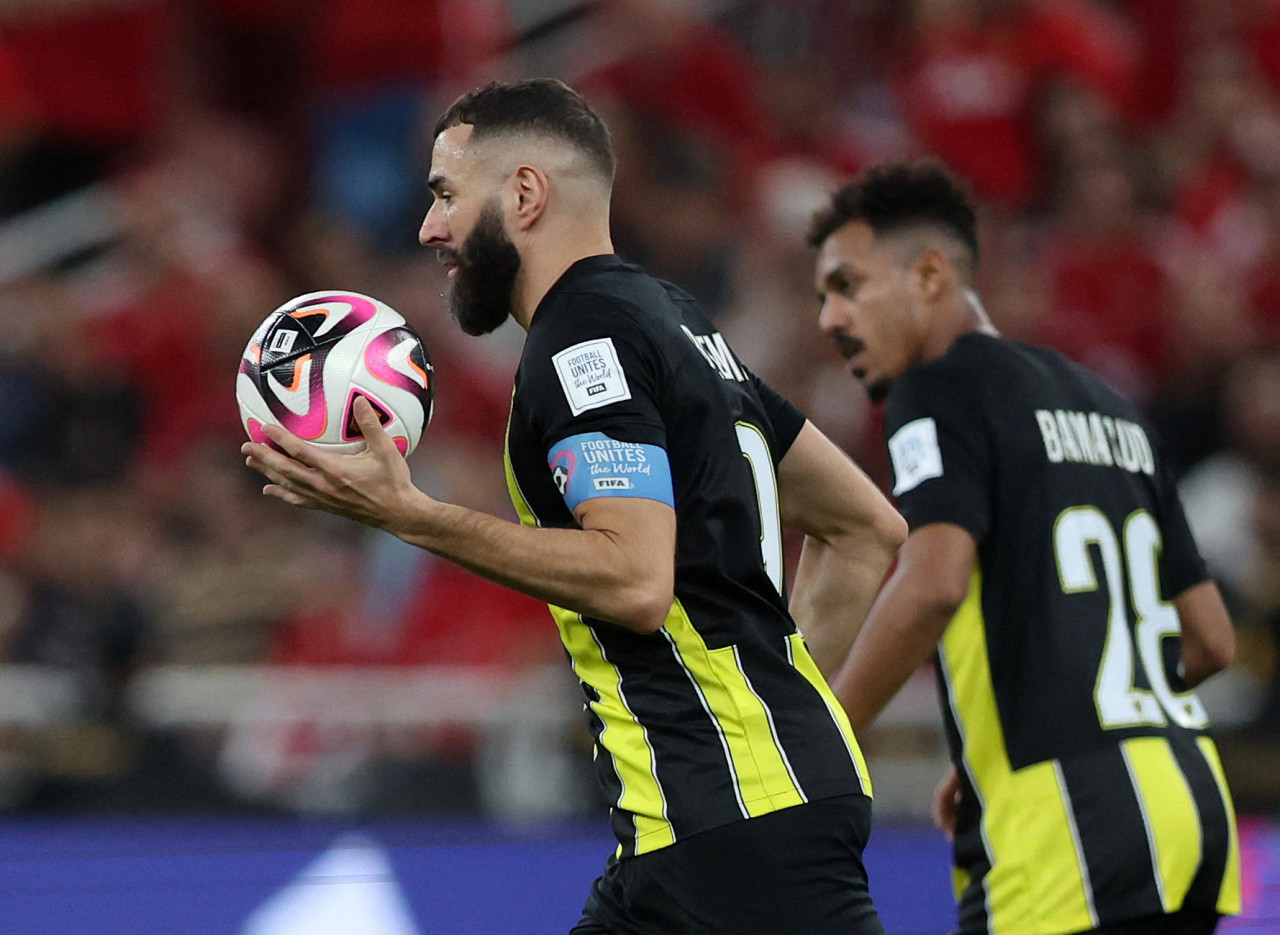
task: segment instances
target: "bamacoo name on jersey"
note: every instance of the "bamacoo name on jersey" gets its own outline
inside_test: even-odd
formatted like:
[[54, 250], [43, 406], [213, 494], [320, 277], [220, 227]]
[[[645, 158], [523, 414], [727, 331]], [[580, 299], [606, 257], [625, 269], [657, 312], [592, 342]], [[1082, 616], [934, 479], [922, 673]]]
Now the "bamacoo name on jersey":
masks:
[[1153, 451], [1145, 430], [1138, 424], [1096, 412], [1037, 409], [1035, 413], [1048, 460], [1053, 463], [1071, 462], [1118, 468], [1134, 473], [1154, 474], [1155, 468]]

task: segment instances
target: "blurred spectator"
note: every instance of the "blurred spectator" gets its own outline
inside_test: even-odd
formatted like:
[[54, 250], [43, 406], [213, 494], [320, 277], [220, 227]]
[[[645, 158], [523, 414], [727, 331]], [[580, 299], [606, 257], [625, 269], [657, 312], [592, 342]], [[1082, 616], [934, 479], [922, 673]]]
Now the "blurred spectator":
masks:
[[1135, 50], [1121, 23], [1104, 5], [1084, 0], [914, 0], [916, 41], [900, 79], [908, 119], [920, 149], [942, 158], [954, 170], [971, 181], [978, 197], [1006, 210], [1024, 209], [1036, 194], [1040, 166], [1032, 126], [1041, 95], [1056, 82], [1078, 82], [1093, 89], [1118, 115], [1125, 112], [1134, 98]]
[[117, 719], [123, 715], [120, 704], [126, 679], [142, 660], [153, 636], [153, 617], [139, 588], [139, 578], [149, 561], [148, 552], [153, 543], [146, 518], [135, 496], [125, 487], [100, 487], [62, 491], [43, 499], [32, 546], [24, 562], [31, 588], [25, 611], [6, 643], [4, 655], [8, 661], [56, 666], [80, 672], [90, 704], [90, 717]]
[[311, 37], [304, 49], [306, 124], [303, 153], [310, 162], [310, 197], [321, 212], [359, 230], [382, 252], [402, 253], [416, 248], [416, 233], [426, 206], [421, 161], [429, 128], [422, 124], [436, 108], [435, 90], [447, 93], [473, 79], [494, 56], [507, 31], [505, 5], [493, 0], [326, 0], [318, 5], [302, 4]]
[[729, 267], [735, 238], [754, 196], [753, 171], [774, 152], [776, 133], [761, 102], [760, 76], [756, 64], [697, 5], [661, 0], [614, 0], [601, 6], [592, 51], [604, 60], [589, 68], [576, 83], [607, 117], [618, 154], [618, 173], [613, 202], [614, 235], [620, 253], [693, 292], [714, 316], [727, 303]]
[[0, 11], [0, 88], [11, 122], [18, 115], [29, 132], [25, 146], [6, 162], [0, 175], [0, 216], [8, 216], [98, 179], [119, 166], [157, 134], [174, 102], [166, 97], [177, 93], [181, 57], [175, 43], [175, 9], [167, 0], [53, 0], [47, 3], [23, 2], [6, 4]]
[[0, 290], [0, 323], [12, 326], [0, 354], [0, 387], [6, 405], [0, 409], [0, 462], [35, 490], [122, 481], [138, 454], [143, 430], [141, 397], [121, 370], [110, 366], [94, 353], [84, 333], [83, 317], [68, 282], [50, 277], [36, 277]]
[[[1205, 459], [1187, 474], [1180, 486], [1189, 521], [1212, 573], [1221, 584], [1232, 609], [1238, 632], [1237, 668], [1261, 688], [1258, 703], [1244, 729], [1247, 736], [1273, 739], [1280, 734], [1280, 423], [1280, 357], [1273, 353], [1246, 355], [1228, 369], [1218, 407], [1225, 434], [1226, 448]], [[1245, 765], [1252, 748], [1245, 747], [1232, 761], [1245, 783], [1241, 793], [1270, 809], [1279, 796], [1272, 775]]]
[[181, 490], [152, 491], [152, 506], [165, 524], [165, 540], [151, 573], [155, 628], [153, 659], [159, 663], [186, 665], [253, 663], [269, 657], [288, 626], [301, 626], [346, 602], [336, 584], [346, 578], [333, 572], [357, 550], [354, 542], [316, 535], [300, 516], [276, 506], [259, 494], [259, 485], [244, 471], [235, 446], [207, 441], [190, 449], [176, 470], [188, 481]]
[[1218, 578], [1227, 594], [1246, 604], [1250, 583], [1259, 584], [1266, 559], [1260, 523], [1271, 521], [1261, 506], [1262, 492], [1280, 476], [1280, 356], [1270, 353], [1244, 357], [1229, 368], [1217, 408], [1223, 427], [1225, 447], [1196, 466], [1185, 476], [1180, 487], [1189, 521], [1213, 574]]
[[1043, 256], [1050, 289], [1050, 316], [1041, 326], [1036, 339], [1055, 346], [1099, 374], [1129, 396], [1147, 402], [1168, 372], [1171, 334], [1168, 314], [1169, 286], [1155, 251], [1156, 225], [1141, 203], [1135, 174], [1121, 152], [1112, 157], [1062, 165], [1052, 211], [1047, 221]]

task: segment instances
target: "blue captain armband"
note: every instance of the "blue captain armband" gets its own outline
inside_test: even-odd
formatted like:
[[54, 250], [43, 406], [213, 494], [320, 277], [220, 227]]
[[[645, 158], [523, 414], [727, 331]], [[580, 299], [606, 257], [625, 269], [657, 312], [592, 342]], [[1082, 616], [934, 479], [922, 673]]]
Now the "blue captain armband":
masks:
[[674, 507], [673, 487], [667, 453], [661, 446], [647, 444], [617, 441], [598, 431], [571, 436], [554, 445], [548, 455], [548, 466], [569, 510], [573, 511], [583, 501], [597, 497], [629, 497], [655, 500]]

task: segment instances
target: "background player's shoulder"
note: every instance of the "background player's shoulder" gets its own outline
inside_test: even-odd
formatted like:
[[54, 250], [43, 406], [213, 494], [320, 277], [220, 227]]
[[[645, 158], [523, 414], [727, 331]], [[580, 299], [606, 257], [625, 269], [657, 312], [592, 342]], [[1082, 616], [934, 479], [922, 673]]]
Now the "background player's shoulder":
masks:
[[994, 369], [1007, 367], [1008, 343], [998, 338], [976, 332], [963, 335], [940, 358], [911, 367], [895, 380], [888, 402], [925, 398], [942, 394], [968, 394], [990, 380]]

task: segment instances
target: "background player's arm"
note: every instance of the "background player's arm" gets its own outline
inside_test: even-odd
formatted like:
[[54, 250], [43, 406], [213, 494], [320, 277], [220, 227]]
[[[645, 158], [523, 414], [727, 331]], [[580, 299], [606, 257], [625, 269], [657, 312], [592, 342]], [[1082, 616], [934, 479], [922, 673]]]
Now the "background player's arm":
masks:
[[369, 447], [359, 455], [338, 455], [312, 446], [274, 425], [263, 429], [287, 455], [253, 442], [242, 447], [250, 465], [271, 480], [263, 492], [295, 505], [334, 513], [386, 531], [487, 578], [544, 601], [646, 633], [661, 628], [673, 601], [676, 525], [674, 509], [661, 502], [636, 498], [599, 498], [583, 501], [574, 512], [582, 529], [556, 529], [524, 526], [489, 514], [435, 500], [413, 485], [407, 464], [381, 426], [370, 405], [361, 396], [353, 408]]
[[897, 565], [872, 606], [866, 620], [845, 661], [832, 680], [832, 685], [856, 732], [871, 723], [913, 673], [930, 657], [951, 619], [967, 594], [978, 548], [970, 532], [950, 523], [931, 523], [912, 531], [899, 552]]
[[844, 657], [905, 534], [905, 521], [854, 462], [810, 423], [806, 422], [777, 469], [782, 524], [806, 533], [791, 591], [790, 610], [820, 671], [828, 676]]
[[1183, 678], [1188, 687], [1193, 687], [1211, 675], [1225, 668], [1232, 663], [1235, 653], [1235, 635], [1231, 621], [1217, 585], [1210, 580], [1185, 589], [1173, 600], [1181, 621]]

